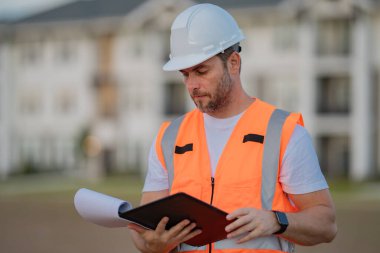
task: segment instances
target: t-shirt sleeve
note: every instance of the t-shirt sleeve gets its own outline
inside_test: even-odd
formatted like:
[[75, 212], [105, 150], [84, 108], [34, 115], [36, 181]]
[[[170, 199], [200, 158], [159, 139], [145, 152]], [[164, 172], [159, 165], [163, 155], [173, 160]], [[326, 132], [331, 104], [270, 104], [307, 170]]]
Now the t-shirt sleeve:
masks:
[[148, 169], [143, 189], [142, 192], [159, 191], [169, 189], [168, 176], [167, 172], [163, 167], [160, 162], [157, 155], [155, 147], [156, 139], [155, 139], [150, 149], [148, 161]]
[[303, 194], [329, 188], [323, 174], [322, 174], [316, 152], [313, 146], [311, 137], [305, 128], [299, 125], [296, 125], [286, 150], [282, 161], [279, 179], [284, 191], [290, 194]]

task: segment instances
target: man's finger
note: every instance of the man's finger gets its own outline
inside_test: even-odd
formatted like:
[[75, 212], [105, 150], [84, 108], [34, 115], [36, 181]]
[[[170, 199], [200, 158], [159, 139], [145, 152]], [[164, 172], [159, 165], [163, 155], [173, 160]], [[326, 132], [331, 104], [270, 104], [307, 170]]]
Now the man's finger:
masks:
[[163, 217], [159, 223], [158, 224], [155, 230], [160, 234], [164, 233], [166, 228], [167, 222], [168, 224], [169, 218], [167, 217]]
[[203, 232], [199, 229], [196, 229], [196, 230], [192, 232], [183, 238], [180, 242], [180, 243], [185, 242], [190, 239], [202, 233]]
[[190, 221], [186, 219], [182, 221], [177, 224], [168, 231], [169, 238], [170, 237], [174, 237], [178, 235], [190, 222]]
[[141, 234], [147, 231], [148, 230], [136, 224], [131, 223], [127, 225], [128, 228], [132, 230], [137, 232], [137, 233]]
[[227, 235], [227, 238], [232, 238], [238, 236], [247, 232], [253, 231], [255, 229], [255, 225], [251, 223], [240, 227]]
[[225, 228], [226, 232], [230, 232], [235, 230], [242, 226], [247, 224], [251, 222], [253, 220], [249, 218], [251, 217], [246, 216], [245, 217], [241, 217], [227, 226]]
[[196, 224], [194, 223], [192, 223], [190, 224], [183, 229], [178, 233], [177, 238], [179, 238], [180, 241], [183, 237], [184, 237], [188, 235], [196, 226]]
[[250, 211], [250, 209], [248, 208], [240, 208], [242, 209], [238, 209], [231, 213], [226, 216], [227, 221], [228, 220], [232, 220], [248, 214]]

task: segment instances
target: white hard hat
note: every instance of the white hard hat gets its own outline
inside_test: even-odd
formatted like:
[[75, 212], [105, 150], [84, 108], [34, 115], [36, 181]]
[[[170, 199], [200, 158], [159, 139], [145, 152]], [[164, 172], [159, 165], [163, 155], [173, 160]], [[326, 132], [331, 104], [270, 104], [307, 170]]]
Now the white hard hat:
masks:
[[163, 70], [170, 71], [185, 69], [196, 65], [212, 57], [239, 42], [245, 38], [242, 32], [233, 17], [225, 10], [213, 4], [198, 4], [187, 9], [178, 15], [174, 21], [171, 28], [170, 46], [171, 50], [170, 56], [170, 60], [163, 66]]

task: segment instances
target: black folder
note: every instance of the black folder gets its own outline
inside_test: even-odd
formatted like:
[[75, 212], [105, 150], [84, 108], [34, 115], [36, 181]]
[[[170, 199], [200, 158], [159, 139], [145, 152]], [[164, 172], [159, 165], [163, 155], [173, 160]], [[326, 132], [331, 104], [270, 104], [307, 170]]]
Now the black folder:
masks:
[[231, 221], [226, 220], [227, 213], [185, 193], [177, 193], [124, 212], [119, 212], [120, 217], [149, 229], [154, 230], [162, 218], [166, 216], [169, 220], [166, 229], [169, 229], [183, 220], [187, 219], [197, 224], [197, 228], [201, 229], [202, 233], [185, 242], [187, 244], [194, 246], [202, 246], [220, 240], [225, 239], [227, 235], [225, 228]]

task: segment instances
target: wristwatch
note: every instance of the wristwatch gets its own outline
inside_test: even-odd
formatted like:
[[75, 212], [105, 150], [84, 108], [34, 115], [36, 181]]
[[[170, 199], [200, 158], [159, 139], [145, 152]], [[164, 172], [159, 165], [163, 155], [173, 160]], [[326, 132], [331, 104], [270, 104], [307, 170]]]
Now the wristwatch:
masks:
[[285, 213], [278, 211], [273, 211], [277, 219], [279, 226], [280, 224], [280, 229], [276, 232], [272, 234], [281, 234], [286, 231], [287, 228], [289, 223], [287, 217]]

